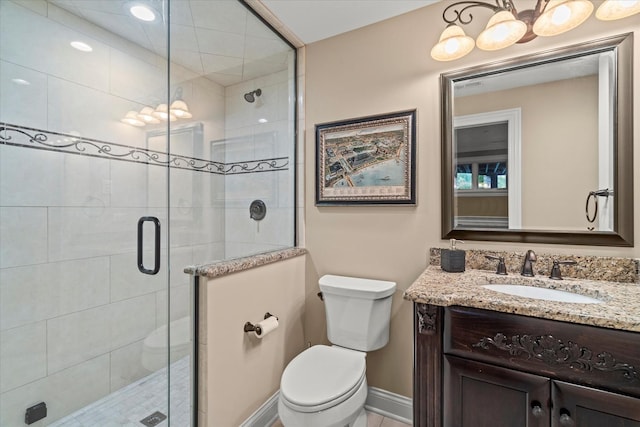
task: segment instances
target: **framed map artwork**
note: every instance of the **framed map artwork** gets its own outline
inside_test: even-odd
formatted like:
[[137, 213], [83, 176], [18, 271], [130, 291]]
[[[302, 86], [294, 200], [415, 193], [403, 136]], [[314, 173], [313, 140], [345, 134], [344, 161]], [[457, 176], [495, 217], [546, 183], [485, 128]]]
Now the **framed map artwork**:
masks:
[[316, 175], [316, 205], [416, 205], [415, 188], [416, 110], [412, 110], [382, 115], [316, 125], [316, 148], [317, 152]]

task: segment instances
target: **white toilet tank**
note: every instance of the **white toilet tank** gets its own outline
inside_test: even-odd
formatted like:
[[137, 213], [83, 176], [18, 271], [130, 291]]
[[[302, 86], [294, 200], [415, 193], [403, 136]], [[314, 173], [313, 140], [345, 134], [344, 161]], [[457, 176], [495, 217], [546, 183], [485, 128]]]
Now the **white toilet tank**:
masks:
[[371, 351], [384, 347], [388, 342], [392, 296], [396, 288], [396, 283], [387, 281], [331, 275], [325, 275], [320, 278], [319, 285], [323, 295], [325, 306], [328, 339], [333, 344], [343, 347], [366, 352]]

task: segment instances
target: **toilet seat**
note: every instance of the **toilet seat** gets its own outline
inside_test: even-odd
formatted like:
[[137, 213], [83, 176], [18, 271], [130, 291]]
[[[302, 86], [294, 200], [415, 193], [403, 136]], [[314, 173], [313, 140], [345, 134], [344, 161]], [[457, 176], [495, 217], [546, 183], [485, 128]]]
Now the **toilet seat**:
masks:
[[285, 405], [298, 412], [317, 412], [338, 405], [356, 393], [366, 378], [366, 372], [365, 353], [337, 347], [331, 347], [323, 345], [316, 345], [301, 353], [289, 363], [282, 376], [280, 392]]

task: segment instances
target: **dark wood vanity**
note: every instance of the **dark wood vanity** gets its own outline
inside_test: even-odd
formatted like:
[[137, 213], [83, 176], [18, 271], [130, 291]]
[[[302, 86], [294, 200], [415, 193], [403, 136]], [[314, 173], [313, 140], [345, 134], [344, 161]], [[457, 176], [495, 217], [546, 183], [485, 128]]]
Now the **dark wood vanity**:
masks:
[[414, 302], [414, 425], [421, 427], [543, 427], [640, 427], [640, 333], [603, 328], [461, 306], [444, 307]]

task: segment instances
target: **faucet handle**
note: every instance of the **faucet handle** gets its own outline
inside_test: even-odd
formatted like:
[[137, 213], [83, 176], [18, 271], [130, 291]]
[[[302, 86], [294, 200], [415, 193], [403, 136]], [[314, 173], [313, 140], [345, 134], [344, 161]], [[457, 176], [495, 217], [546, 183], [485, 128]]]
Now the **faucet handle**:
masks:
[[533, 265], [531, 264], [537, 260], [537, 256], [533, 250], [527, 250], [523, 263], [521, 271], [521, 275], [527, 277], [534, 277]]
[[497, 260], [498, 262], [496, 274], [501, 275], [507, 275], [505, 261], [504, 257], [498, 256], [485, 255], [485, 259], [486, 258], [490, 260]]
[[553, 260], [553, 264], [549, 278], [552, 279], [558, 280], [562, 280], [563, 279], [561, 274], [560, 265], [573, 265], [577, 264], [577, 262], [572, 260], [567, 261], [563, 261]]

